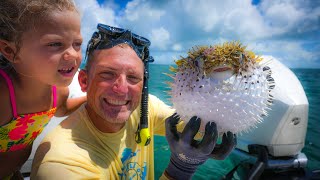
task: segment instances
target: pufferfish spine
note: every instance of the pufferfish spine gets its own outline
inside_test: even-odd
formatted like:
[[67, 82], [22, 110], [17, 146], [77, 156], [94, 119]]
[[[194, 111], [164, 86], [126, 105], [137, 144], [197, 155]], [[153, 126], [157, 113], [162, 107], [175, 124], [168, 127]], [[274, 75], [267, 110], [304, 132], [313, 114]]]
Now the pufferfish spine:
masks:
[[191, 117], [196, 115], [202, 119], [201, 130], [203, 131], [205, 124], [210, 121], [215, 122], [220, 133], [229, 131], [235, 133], [247, 131], [254, 127], [263, 120], [263, 116], [266, 116], [272, 101], [272, 96], [271, 91], [275, 86], [270, 67], [259, 64], [262, 59], [246, 49], [239, 42], [231, 42], [220, 45], [205, 47], [198, 47], [194, 48], [188, 53], [188, 57], [176, 61], [177, 68], [172, 69], [175, 74], [172, 75], [173, 79], [169, 93], [174, 107], [181, 118], [187, 122]]

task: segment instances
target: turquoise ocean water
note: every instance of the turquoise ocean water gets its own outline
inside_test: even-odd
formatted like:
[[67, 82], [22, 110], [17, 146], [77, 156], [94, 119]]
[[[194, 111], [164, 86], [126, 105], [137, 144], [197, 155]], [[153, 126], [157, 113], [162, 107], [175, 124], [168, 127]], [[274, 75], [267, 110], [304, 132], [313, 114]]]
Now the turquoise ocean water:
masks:
[[[320, 169], [320, 119], [319, 115], [320, 105], [320, 69], [291, 69], [293, 71], [300, 81], [306, 93], [309, 103], [309, 118], [305, 146], [302, 152], [304, 152], [308, 158], [308, 165], [307, 167], [309, 170]], [[194, 179], [219, 179], [230, 171], [234, 167], [242, 161], [238, 156], [232, 153], [229, 157], [222, 161], [218, 161], [210, 159], [203, 165], [199, 168], [193, 178]], [[149, 92], [155, 95], [171, 106], [167, 92], [168, 90], [168, 85], [164, 83], [172, 79], [163, 73], [169, 73], [169, 65], [160, 65], [150, 64], [150, 75]], [[170, 151], [167, 143], [165, 137], [156, 136], [154, 142], [155, 140], [155, 179], [159, 178], [168, 164], [170, 156]]]

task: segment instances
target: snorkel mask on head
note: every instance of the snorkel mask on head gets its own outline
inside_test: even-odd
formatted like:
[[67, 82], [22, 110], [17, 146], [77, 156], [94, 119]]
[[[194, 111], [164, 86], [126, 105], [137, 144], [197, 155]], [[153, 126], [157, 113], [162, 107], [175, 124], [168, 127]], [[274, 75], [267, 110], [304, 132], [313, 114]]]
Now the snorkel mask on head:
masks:
[[139, 123], [135, 138], [137, 143], [145, 146], [149, 144], [151, 139], [148, 127], [148, 80], [149, 78], [148, 63], [154, 61], [153, 57], [149, 55], [149, 48], [150, 44], [151, 44], [149, 40], [133, 33], [129, 30], [110, 26], [99, 23], [97, 27], [99, 31], [93, 33], [92, 37], [89, 42], [87, 47], [85, 61], [87, 61], [88, 55], [95, 50], [108, 49], [113, 47], [119, 44], [123, 44], [123, 43], [127, 44], [133, 48], [133, 49], [143, 62], [144, 64], [144, 78], [142, 94], [141, 105], [141, 112], [140, 123]]

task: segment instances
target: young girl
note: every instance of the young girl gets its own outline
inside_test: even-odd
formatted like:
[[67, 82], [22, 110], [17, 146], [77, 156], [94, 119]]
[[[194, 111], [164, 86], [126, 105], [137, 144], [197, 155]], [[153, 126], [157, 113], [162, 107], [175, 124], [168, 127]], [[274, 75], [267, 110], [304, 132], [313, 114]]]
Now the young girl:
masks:
[[52, 116], [63, 116], [67, 115], [83, 103], [87, 99], [84, 97], [68, 99], [68, 86], [71, 82], [78, 68], [81, 61], [81, 49], [82, 37], [80, 31], [80, 18], [73, 1], [69, 0], [1, 0], [0, 9], [0, 80], [0, 179], [15, 179], [17, 175], [21, 175], [19, 172], [20, 167], [24, 164], [30, 155], [33, 141], [42, 131]]

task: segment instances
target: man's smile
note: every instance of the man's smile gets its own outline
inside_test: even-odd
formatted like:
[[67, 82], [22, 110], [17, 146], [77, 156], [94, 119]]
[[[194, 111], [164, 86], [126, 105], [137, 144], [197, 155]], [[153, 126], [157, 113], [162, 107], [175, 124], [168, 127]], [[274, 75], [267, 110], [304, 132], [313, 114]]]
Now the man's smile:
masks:
[[130, 102], [129, 101], [123, 100], [109, 99], [104, 99], [105, 102], [110, 105], [115, 106], [121, 106], [126, 105]]

